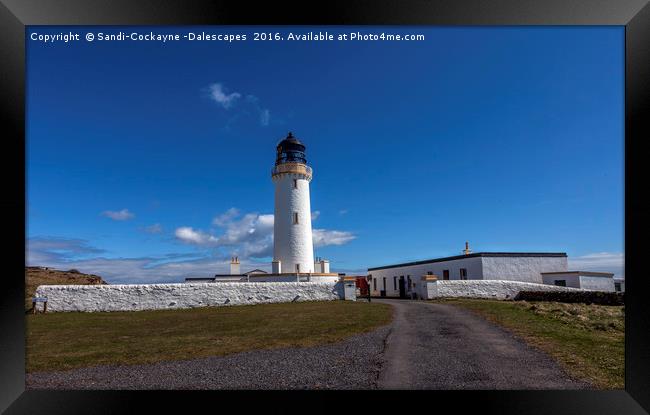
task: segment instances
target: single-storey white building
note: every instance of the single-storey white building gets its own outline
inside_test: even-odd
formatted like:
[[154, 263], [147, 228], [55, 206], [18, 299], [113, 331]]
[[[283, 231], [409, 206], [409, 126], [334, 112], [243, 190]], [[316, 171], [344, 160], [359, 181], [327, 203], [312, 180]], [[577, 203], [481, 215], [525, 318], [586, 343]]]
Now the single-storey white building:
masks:
[[408, 298], [411, 292], [418, 292], [417, 285], [421, 283], [421, 277], [425, 275], [436, 275], [439, 280], [497, 280], [518, 281], [536, 283], [543, 283], [542, 273], [568, 271], [567, 253], [523, 253], [489, 252], [470, 253], [466, 246], [466, 254], [455, 256], [368, 268], [370, 288], [373, 296], [399, 297]]
[[613, 273], [581, 271], [565, 271], [563, 272], [543, 272], [542, 275], [543, 283], [546, 284], [599, 291], [616, 291], [613, 277]]

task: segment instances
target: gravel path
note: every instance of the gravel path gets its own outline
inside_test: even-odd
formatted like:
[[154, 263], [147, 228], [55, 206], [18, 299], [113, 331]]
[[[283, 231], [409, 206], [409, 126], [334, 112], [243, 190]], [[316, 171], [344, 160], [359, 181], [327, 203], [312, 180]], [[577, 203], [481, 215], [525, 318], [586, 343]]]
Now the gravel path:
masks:
[[464, 309], [446, 304], [438, 304], [419, 301], [383, 300], [377, 301], [392, 304], [397, 311], [386, 344], [384, 356], [385, 363], [377, 386], [382, 389], [576, 389], [589, 388], [587, 384], [573, 380], [546, 354], [531, 347], [505, 330]]
[[289, 348], [244, 352], [221, 357], [213, 357], [184, 361], [161, 362], [155, 364], [124, 366], [100, 366], [56, 372], [29, 373], [26, 380], [27, 389], [364, 389], [375, 388], [381, 365], [380, 355], [384, 347], [384, 342], [389, 330], [389, 325], [372, 332], [353, 336], [339, 343], [306, 348]]
[[526, 344], [506, 331], [466, 310], [450, 305], [413, 301], [381, 299], [376, 301], [392, 304], [396, 311], [393, 323], [369, 333], [353, 336], [339, 343], [306, 348], [290, 348], [244, 352], [227, 356], [129, 366], [101, 366], [57, 372], [29, 373], [26, 380], [27, 389], [501, 389], [582, 389], [590, 386], [571, 379], [550, 357]]

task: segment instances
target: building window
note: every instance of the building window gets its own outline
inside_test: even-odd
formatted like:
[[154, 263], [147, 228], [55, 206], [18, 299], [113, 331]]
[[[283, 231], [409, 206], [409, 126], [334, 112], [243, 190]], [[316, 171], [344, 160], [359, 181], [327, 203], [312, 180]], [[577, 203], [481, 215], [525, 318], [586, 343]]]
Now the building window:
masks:
[[375, 279], [373, 279], [373, 290], [376, 291], [377, 289], [377, 283], [376, 285], [377, 280]]
[[555, 280], [554, 283], [557, 286], [561, 286], [566, 287], [566, 280]]
[[407, 275], [407, 284], [408, 290], [411, 290], [412, 286], [412, 282], [410, 276], [411, 275]]
[[460, 279], [463, 280], [467, 280], [467, 270], [464, 268], [460, 268]]
[[385, 292], [386, 288], [386, 277], [383, 277], [383, 289]]
[[620, 292], [621, 290], [621, 283], [615, 282], [614, 284], [615, 286], [615, 290], [616, 292]]
[[397, 290], [397, 276], [394, 276], [393, 278], [394, 286], [394, 290]]
[[433, 275], [432, 271], [427, 271], [427, 275]]
[[298, 212], [294, 212], [293, 215], [293, 224], [298, 224], [299, 222]]
[[298, 184], [297, 179], [293, 179], [293, 188], [296, 189], [298, 188]]
[[296, 272], [298, 272], [299, 274], [300, 270], [300, 264], [296, 264]]
[[443, 270], [443, 280], [449, 280], [449, 270]]

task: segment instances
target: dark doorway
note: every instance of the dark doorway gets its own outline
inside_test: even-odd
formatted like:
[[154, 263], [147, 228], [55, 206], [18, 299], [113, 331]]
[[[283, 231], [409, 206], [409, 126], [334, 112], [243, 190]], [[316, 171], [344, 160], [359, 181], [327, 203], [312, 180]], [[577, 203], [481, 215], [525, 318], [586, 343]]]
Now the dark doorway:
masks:
[[406, 298], [406, 292], [405, 281], [404, 276], [400, 276], [399, 281], [399, 294], [400, 298]]

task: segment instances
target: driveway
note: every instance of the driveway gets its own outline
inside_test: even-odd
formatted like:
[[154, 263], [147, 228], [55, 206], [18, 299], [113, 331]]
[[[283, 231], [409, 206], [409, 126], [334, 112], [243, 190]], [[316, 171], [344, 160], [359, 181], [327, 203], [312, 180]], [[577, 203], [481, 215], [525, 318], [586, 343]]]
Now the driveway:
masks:
[[395, 309], [395, 317], [388, 335], [383, 355], [383, 366], [376, 386], [381, 389], [582, 389], [590, 386], [571, 379], [549, 356], [529, 346], [505, 330], [464, 309], [450, 305], [416, 301], [379, 299], [374, 301], [391, 304]]
[[365, 389], [577, 389], [589, 386], [570, 379], [550, 357], [530, 347], [504, 330], [463, 309], [448, 305], [420, 301], [373, 299], [394, 306], [395, 317], [392, 323], [371, 332], [353, 336], [341, 342], [306, 348], [289, 348], [250, 351], [219, 357], [128, 366], [99, 366], [56, 372], [28, 373], [26, 379], [27, 389]]

